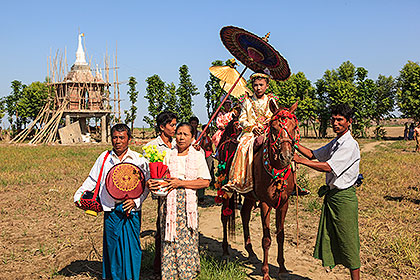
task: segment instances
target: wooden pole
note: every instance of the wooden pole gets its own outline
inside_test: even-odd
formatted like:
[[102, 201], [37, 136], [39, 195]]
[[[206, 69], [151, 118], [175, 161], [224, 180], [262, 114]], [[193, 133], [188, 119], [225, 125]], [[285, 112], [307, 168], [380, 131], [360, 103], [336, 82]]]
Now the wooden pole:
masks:
[[299, 196], [299, 191], [298, 186], [296, 181], [295, 185], [296, 189], [296, 216], [297, 230], [297, 234], [296, 232], [297, 238], [297, 246], [296, 246], [298, 249], [299, 245], [299, 223], [298, 212]]

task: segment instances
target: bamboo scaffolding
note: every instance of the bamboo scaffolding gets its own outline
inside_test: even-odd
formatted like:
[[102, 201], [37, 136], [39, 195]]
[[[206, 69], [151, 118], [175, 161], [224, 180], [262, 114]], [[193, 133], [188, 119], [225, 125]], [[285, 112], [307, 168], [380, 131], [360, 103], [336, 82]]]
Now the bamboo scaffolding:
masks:
[[44, 139], [48, 140], [43, 143], [49, 143], [48, 141], [50, 138], [51, 134], [56, 133], [56, 130], [59, 126], [55, 124], [61, 120], [61, 117], [67, 104], [67, 100], [65, 100], [60, 107], [46, 124], [39, 132], [29, 143], [32, 144], [36, 144], [40, 143]]
[[9, 143], [18, 143], [22, 141], [26, 138], [38, 121], [40, 119], [43, 117], [46, 111], [49, 106], [49, 102], [47, 102], [44, 106], [40, 113], [38, 115], [34, 120], [27, 128], [23, 130], [10, 141]]
[[[68, 50], [64, 49], [64, 54], [58, 50], [54, 52], [50, 49], [50, 54], [47, 58], [47, 72], [48, 100], [32, 123], [9, 142], [17, 143], [25, 141], [34, 129], [38, 128], [35, 134], [29, 142], [30, 144], [49, 143], [57, 141], [57, 131], [64, 116], [70, 116], [75, 119], [96, 117], [103, 115], [109, 115], [113, 109], [115, 117], [121, 118], [120, 98], [117, 67], [110, 67], [110, 60], [107, 52], [104, 59], [105, 81], [97, 65], [97, 70], [102, 79], [96, 79], [96, 73], [92, 73], [92, 58], [89, 59], [88, 67], [84, 68], [76, 67], [71, 67], [71, 72], [76, 71], [70, 76], [66, 55]], [[114, 105], [111, 109], [110, 88], [114, 85]], [[113, 84], [110, 83], [110, 69], [114, 69], [114, 79]], [[114, 61], [117, 62], [117, 53]]]

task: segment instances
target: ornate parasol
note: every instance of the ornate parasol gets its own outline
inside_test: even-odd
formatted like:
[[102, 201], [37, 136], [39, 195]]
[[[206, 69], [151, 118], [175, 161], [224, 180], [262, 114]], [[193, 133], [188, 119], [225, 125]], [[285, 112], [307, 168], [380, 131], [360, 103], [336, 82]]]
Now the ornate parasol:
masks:
[[234, 90], [230, 94], [238, 98], [244, 94], [244, 93], [249, 91], [246, 80], [242, 77], [240, 77], [240, 74], [234, 67], [236, 64], [232, 58], [233, 62], [231, 66], [213, 66], [209, 68], [211, 74], [220, 79], [220, 85], [227, 93], [231, 89], [234, 83], [240, 78]]
[[208, 128], [210, 124], [218, 113], [226, 100], [239, 82], [247, 68], [249, 68], [255, 72], [263, 72], [271, 76], [275, 80], [285, 80], [289, 78], [290, 74], [290, 69], [287, 62], [268, 42], [269, 32], [263, 39], [243, 29], [232, 26], [222, 27], [220, 33], [221, 39], [226, 48], [230, 51], [232, 55], [240, 61], [246, 66], [237, 79], [232, 85], [228, 93], [219, 106], [213, 114], [205, 128], [203, 129], [203, 133], [198, 137], [197, 142], [200, 143], [200, 140], [204, 133]]
[[135, 199], [139, 197], [143, 193], [145, 184], [145, 178], [143, 173], [139, 167], [133, 164], [129, 163], [121, 163], [114, 166], [108, 173], [105, 180], [106, 186], [107, 191], [113, 198], [118, 200], [131, 199]]
[[[236, 85], [231, 92], [230, 96], [231, 95], [237, 98], [239, 98], [245, 94], [252, 94], [252, 91], [246, 86], [240, 86]], [[227, 92], [229, 92], [233, 86], [233, 84], [221, 81], [219, 83], [223, 90]]]
[[243, 29], [237, 27], [229, 26], [221, 29], [220, 33], [221, 39], [226, 48], [230, 51], [232, 55], [240, 61], [246, 66], [255, 72], [264, 72], [269, 75], [275, 80], [285, 80], [289, 78], [290, 74], [290, 69], [287, 62], [268, 42], [269, 32], [263, 39]]

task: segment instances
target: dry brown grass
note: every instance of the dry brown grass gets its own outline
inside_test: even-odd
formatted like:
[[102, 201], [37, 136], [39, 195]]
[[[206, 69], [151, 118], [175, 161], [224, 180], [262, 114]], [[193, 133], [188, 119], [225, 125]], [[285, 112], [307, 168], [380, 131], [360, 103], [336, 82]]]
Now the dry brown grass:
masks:
[[[74, 192], [86, 177], [97, 156], [110, 146], [19, 146], [2, 145], [0, 156], [0, 245], [0, 279], [45, 279], [49, 278], [64, 279], [100, 279], [102, 246], [102, 215], [97, 218], [89, 217], [73, 206], [72, 200]], [[419, 166], [420, 155], [413, 153], [414, 143], [400, 141], [396, 142], [385, 142], [369, 152], [362, 153], [361, 170], [366, 179], [362, 187], [358, 189], [362, 268], [363, 275], [368, 279], [415, 279], [420, 272], [420, 228], [419, 207], [420, 193]], [[300, 200], [300, 248], [306, 255], [312, 253], [322, 200], [315, 195], [317, 187], [323, 182], [322, 174], [310, 174], [309, 186], [314, 194]], [[154, 228], [156, 202], [148, 198], [143, 207], [142, 230]], [[286, 233], [288, 242], [295, 242], [294, 207], [293, 202], [289, 210]], [[321, 142], [308, 139], [308, 144], [315, 147], [320, 146]], [[142, 239], [142, 245], [152, 241], [152, 236], [147, 236]], [[362, 147], [370, 145], [371, 140], [360, 141]]]

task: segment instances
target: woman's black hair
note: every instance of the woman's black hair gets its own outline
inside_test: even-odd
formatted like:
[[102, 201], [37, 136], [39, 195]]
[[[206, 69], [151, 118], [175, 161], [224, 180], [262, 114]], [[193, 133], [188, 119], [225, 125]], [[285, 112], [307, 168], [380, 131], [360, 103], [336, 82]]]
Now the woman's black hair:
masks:
[[193, 134], [194, 136], [194, 129], [192, 125], [190, 123], [186, 122], [182, 122], [178, 124], [176, 128], [175, 133], [176, 134], [179, 128], [184, 126], [188, 126], [192, 136]]
[[111, 128], [111, 137], [112, 137], [114, 132], [116, 131], [120, 132], [125, 131], [127, 131], [128, 139], [131, 139], [132, 136], [131, 131], [131, 130], [126, 124], [120, 123], [116, 124]]
[[172, 122], [173, 119], [177, 119], [177, 115], [174, 113], [170, 111], [162, 111], [156, 118], [156, 125], [155, 129], [157, 134], [161, 133], [160, 125], [161, 126], [165, 126], [169, 123]]

